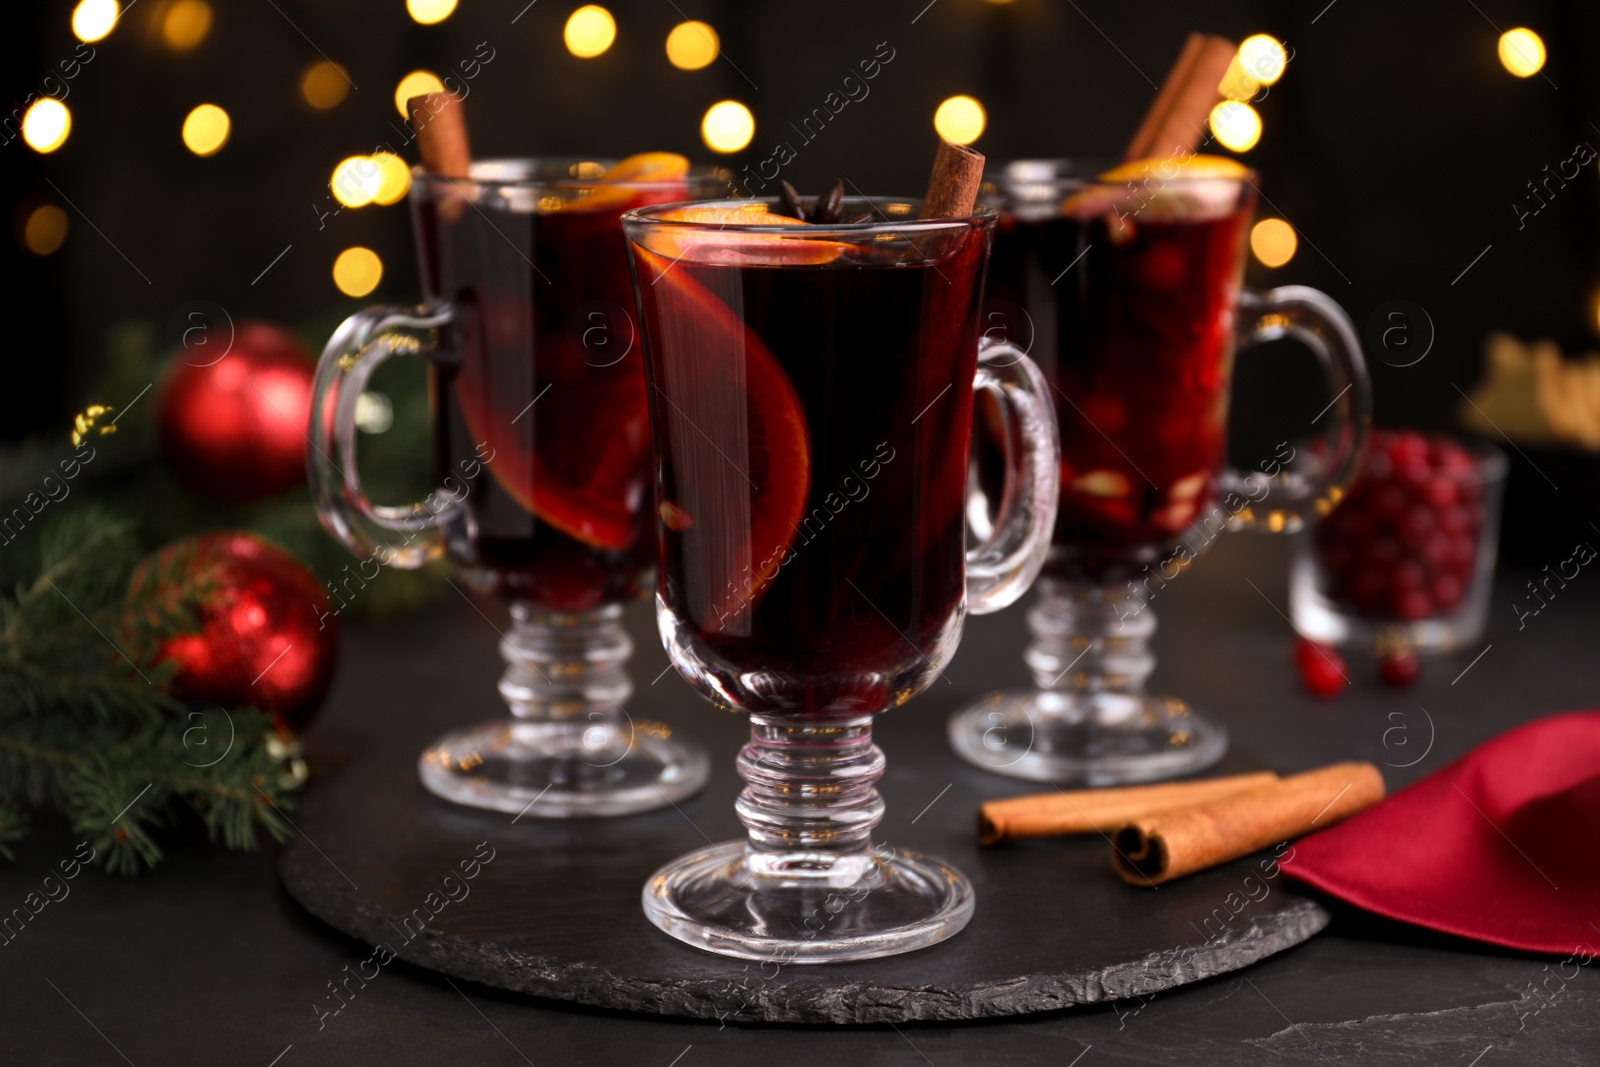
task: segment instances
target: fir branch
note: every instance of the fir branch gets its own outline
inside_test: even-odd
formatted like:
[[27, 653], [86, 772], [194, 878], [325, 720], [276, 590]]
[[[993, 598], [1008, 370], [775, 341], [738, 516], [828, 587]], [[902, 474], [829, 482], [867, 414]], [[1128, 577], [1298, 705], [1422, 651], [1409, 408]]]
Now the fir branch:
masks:
[[67, 818], [76, 833], [92, 843], [109, 872], [131, 874], [156, 864], [163, 857], [155, 835], [183, 804], [198, 815], [211, 839], [238, 850], [256, 847], [259, 828], [276, 840], [285, 840], [291, 831], [279, 812], [297, 783], [286, 776], [273, 718], [255, 708], [197, 711], [166, 692], [172, 669], [149, 662], [171, 636], [192, 630], [209, 578], [188, 573], [182, 553], [153, 561], [129, 590], [138, 551], [127, 523], [100, 510], [86, 508], [63, 516], [39, 532], [38, 573], [0, 601], [0, 850], [26, 832], [26, 806], [52, 808]]

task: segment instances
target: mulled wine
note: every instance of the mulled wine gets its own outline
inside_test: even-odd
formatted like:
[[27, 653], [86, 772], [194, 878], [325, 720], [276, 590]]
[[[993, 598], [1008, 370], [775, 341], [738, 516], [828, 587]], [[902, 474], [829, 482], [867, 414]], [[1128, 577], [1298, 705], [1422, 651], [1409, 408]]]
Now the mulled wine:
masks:
[[1067, 203], [1040, 216], [1021, 206], [1003, 215], [996, 234], [990, 280], [991, 312], [1016, 320], [1003, 325], [1013, 335], [1033, 338], [1028, 351], [1051, 381], [1062, 438], [1061, 494], [1047, 576], [1064, 579], [1126, 576], [1165, 556], [1185, 529], [1215, 506], [1226, 457], [1228, 394], [1234, 350], [1234, 308], [1239, 292], [1253, 195], [1230, 197], [1214, 207], [1189, 197], [1179, 205], [1131, 198], [1118, 202], [1068, 194]]
[[[331, 339], [319, 363], [311, 424], [311, 480], [323, 525], [355, 552], [385, 565], [412, 569], [446, 554], [469, 583], [509, 599], [510, 626], [498, 629], [505, 670], [497, 684], [511, 717], [450, 730], [418, 758], [419, 776], [429, 791], [462, 804], [537, 817], [603, 816], [642, 811], [674, 803], [703, 787], [709, 768], [703, 749], [661, 725], [636, 730], [627, 664], [633, 645], [621, 622], [624, 602], [637, 594], [653, 561], [648, 412], [619, 215], [639, 205], [683, 200], [696, 191], [726, 188], [716, 171], [692, 171], [686, 158], [650, 152], [611, 165], [571, 160], [469, 161], [458, 101], [446, 97], [414, 112], [434, 169], [416, 172], [411, 195], [426, 302], [418, 308], [372, 307], [350, 316]], [[440, 487], [423, 502], [404, 506], [374, 504], [360, 487], [356, 423], [357, 405], [378, 365], [399, 354], [430, 364]]]
[[[656, 602], [661, 633], [678, 673], [717, 706], [750, 714], [752, 734], [737, 763], [746, 785], [736, 805], [748, 839], [696, 850], [665, 865], [646, 882], [643, 908], [652, 922], [676, 938], [717, 953], [753, 959], [811, 962], [870, 958], [926, 946], [957, 933], [973, 913], [972, 885], [940, 859], [872, 844], [885, 807], [874, 786], [886, 762], [870, 736], [874, 714], [909, 700], [936, 677], [957, 646], [965, 612], [996, 611], [1019, 596], [1044, 563], [1059, 461], [1045, 383], [1030, 361], [1011, 346], [979, 347], [978, 314], [992, 213], [970, 214], [971, 194], [929, 199], [950, 217], [916, 219], [914, 202], [844, 199], [837, 186], [808, 209], [791, 189], [780, 202], [723, 202], [631, 211], [622, 222], [630, 241], [649, 390], [660, 545]], [[987, 539], [968, 552], [964, 516], [974, 395], [993, 396], [1019, 434], [1006, 455], [1011, 493]]]
[[[1101, 785], [1149, 781], [1191, 773], [1219, 761], [1227, 749], [1227, 729], [1181, 700], [1149, 696], [1144, 684], [1156, 661], [1147, 644], [1156, 627], [1152, 601], [1224, 529], [1292, 530], [1338, 499], [1355, 472], [1366, 434], [1370, 395], [1357, 339], [1347, 317], [1327, 296], [1300, 286], [1256, 294], [1243, 291], [1244, 248], [1256, 195], [1256, 176], [1235, 161], [1182, 152], [1172, 158], [1136, 160], [1092, 179], [1054, 161], [1019, 161], [1006, 168], [998, 184], [1002, 215], [996, 238], [985, 334], [1025, 346], [1050, 380], [1062, 438], [1061, 490], [1049, 560], [1028, 620], [1033, 637], [1023, 653], [1035, 688], [987, 695], [951, 717], [948, 735], [956, 752], [979, 766], [1020, 778]], [[1249, 476], [1226, 466], [1229, 393], [1235, 347], [1286, 336], [1300, 336], [1324, 362], [1332, 397], [1319, 428], [1328, 435], [1320, 464], [1304, 472], [1288, 469], [1289, 445]], [[980, 486], [991, 496], [996, 485], [979, 464]]]
[[733, 262], [689, 250], [676, 260], [636, 244], [634, 253], [658, 437], [661, 602], [720, 685], [746, 679], [745, 709], [817, 714], [876, 712], [923, 688], [957, 638], [964, 594], [964, 514], [971, 414], [970, 389], [978, 352], [978, 300], [986, 251], [985, 228], [975, 224], [926, 236], [868, 244], [790, 239], [750, 248]]
[[[442, 219], [451, 202], [429, 199], [416, 201], [419, 248], [428, 295], [463, 309], [457, 325], [460, 362], [433, 364], [438, 472], [460, 483], [471, 519], [447, 525], [447, 550], [476, 585], [553, 610], [582, 610], [633, 599], [654, 560], [648, 484], [649, 431], [642, 360], [629, 307], [632, 295], [619, 216], [628, 208], [683, 199], [688, 186], [681, 184], [587, 202], [589, 198], [503, 199]], [[447, 226], [449, 240], [434, 239]]]

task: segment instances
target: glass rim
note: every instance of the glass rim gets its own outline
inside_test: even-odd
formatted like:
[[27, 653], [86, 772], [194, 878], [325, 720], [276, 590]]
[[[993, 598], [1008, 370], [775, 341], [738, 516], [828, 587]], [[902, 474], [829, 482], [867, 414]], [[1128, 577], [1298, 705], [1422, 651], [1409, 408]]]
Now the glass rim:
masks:
[[980, 202], [969, 215], [927, 219], [916, 218], [914, 213], [922, 204], [924, 197], [876, 196], [846, 196], [841, 203], [872, 206], [877, 211], [882, 205], [895, 210], [883, 210], [888, 219], [855, 223], [807, 224], [802, 230], [792, 225], [659, 218], [662, 212], [694, 206], [777, 204], [777, 197], [737, 197], [647, 205], [630, 209], [620, 217], [624, 228], [643, 226], [706, 233], [770, 234], [799, 239], [824, 235], [848, 237], [882, 233], [920, 234], [952, 230], [993, 222], [999, 216], [994, 206]]
[[[682, 188], [685, 184], [717, 179], [729, 182], [732, 172], [717, 165], [691, 162], [689, 169], [683, 176], [674, 179], [601, 181], [599, 176], [621, 159], [595, 156], [535, 156], [531, 157], [499, 157], [473, 160], [466, 177], [452, 177], [429, 172], [419, 165], [412, 167], [413, 185], [439, 187], [465, 182], [482, 187], [517, 189], [545, 189], [576, 190], [611, 188], [645, 191], [662, 191]], [[578, 168], [596, 168], [592, 177], [577, 173]]]
[[[1005, 195], [1019, 187], [1047, 188], [1053, 190], [1075, 190], [1100, 187], [1122, 189], [1145, 178], [1106, 179], [1104, 175], [1112, 169], [1140, 161], [1123, 161], [1101, 157], [1082, 161], [1067, 157], [1045, 158], [1014, 158], [1000, 164], [993, 176], [986, 175], [986, 181], [998, 194]], [[1170, 156], [1160, 159], [1150, 158], [1143, 161], [1152, 163], [1148, 177], [1164, 185], [1174, 185], [1225, 182], [1258, 186], [1261, 176], [1259, 171], [1242, 163], [1245, 172], [1240, 175], [1184, 174], [1181, 169], [1188, 164], [1179, 164], [1179, 172], [1168, 178], [1155, 172], [1155, 167], [1175, 158]], [[1203, 153], [1191, 153], [1192, 158]]]

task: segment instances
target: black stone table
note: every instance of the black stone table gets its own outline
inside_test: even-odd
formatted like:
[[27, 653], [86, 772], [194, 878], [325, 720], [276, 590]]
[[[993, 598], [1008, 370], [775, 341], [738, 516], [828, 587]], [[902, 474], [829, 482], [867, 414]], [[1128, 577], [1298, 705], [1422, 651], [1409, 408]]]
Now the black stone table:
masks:
[[[245, 855], [209, 851], [190, 834], [166, 838], [167, 863], [135, 881], [85, 874], [0, 951], [0, 1063], [109, 1065], [506, 1064], [696, 1067], [706, 1064], [1081, 1064], [1600, 1064], [1600, 980], [1589, 966], [1565, 979], [1555, 962], [1506, 953], [1380, 921], [1326, 901], [1334, 920], [1322, 934], [1244, 969], [1150, 996], [989, 1022], [830, 1027], [723, 1024], [567, 1006], [447, 977], [395, 960], [333, 1015], [329, 991], [372, 952], [308, 915], [278, 885], [272, 849]], [[1414, 690], [1386, 691], [1359, 667], [1356, 686], [1335, 702], [1313, 702], [1298, 691], [1289, 656], [1283, 544], [1242, 535], [1228, 539], [1157, 598], [1156, 686], [1213, 709], [1231, 726], [1238, 755], [1287, 772], [1345, 757], [1380, 761], [1392, 788], [1418, 778], [1507, 727], [1547, 713], [1600, 704], [1600, 592], [1575, 584], [1520, 632], [1508, 603], [1522, 576], [1503, 576], [1484, 653], [1429, 664]], [[412, 754], [443, 727], [494, 713], [497, 633], [465, 603], [394, 628], [349, 628], [337, 688], [307, 742], [329, 758]], [[911, 828], [919, 788], [930, 801], [948, 780], [894, 759], [922, 730], [935, 735], [958, 702], [1021, 677], [1022, 613], [1016, 611], [974, 621], [944, 683], [882, 721], [879, 735], [890, 758], [888, 835], [949, 833], [973, 814], [937, 803]], [[718, 756], [713, 775], [727, 789], [742, 723], [707, 710], [671, 673], [650, 684], [665, 664], [642, 609], [629, 618], [638, 644], [636, 710], [698, 734]], [[38, 831], [0, 871], [0, 899], [18, 904], [75, 844], [64, 829]]]

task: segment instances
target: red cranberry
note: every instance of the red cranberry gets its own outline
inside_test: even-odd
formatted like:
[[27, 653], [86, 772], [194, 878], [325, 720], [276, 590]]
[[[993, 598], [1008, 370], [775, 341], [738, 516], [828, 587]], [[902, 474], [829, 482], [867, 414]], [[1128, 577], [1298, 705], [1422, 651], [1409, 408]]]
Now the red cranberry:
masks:
[[1476, 461], [1465, 448], [1447, 438], [1410, 431], [1375, 431], [1371, 447], [1361, 470], [1341, 505], [1316, 529], [1315, 543], [1324, 578], [1326, 595], [1364, 615], [1413, 621], [1456, 610], [1471, 584], [1484, 518]]
[[1405, 688], [1414, 684], [1420, 673], [1420, 660], [1413, 652], [1393, 653], [1383, 658], [1380, 665], [1380, 677], [1385, 684], [1397, 688]]
[[1336, 648], [1301, 638], [1296, 641], [1294, 653], [1302, 683], [1308, 692], [1317, 697], [1332, 697], [1342, 691], [1348, 680], [1343, 660]]

